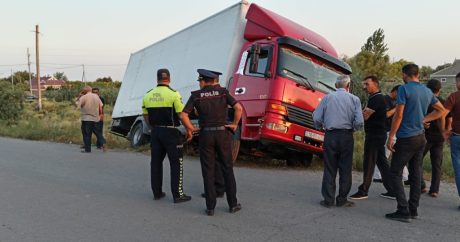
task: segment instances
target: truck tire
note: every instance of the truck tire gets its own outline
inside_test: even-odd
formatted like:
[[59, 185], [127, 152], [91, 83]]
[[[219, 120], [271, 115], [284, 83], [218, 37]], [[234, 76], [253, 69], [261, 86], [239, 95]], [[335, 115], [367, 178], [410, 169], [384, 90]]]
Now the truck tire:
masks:
[[143, 132], [143, 126], [142, 122], [138, 122], [132, 129], [131, 133], [130, 131], [130, 136], [131, 146], [134, 147], [138, 147], [146, 143], [147, 142], [147, 138]]
[[232, 160], [233, 164], [235, 164], [238, 156], [241, 144], [241, 138], [240, 140], [241, 135], [241, 131], [240, 127], [238, 127], [234, 134], [232, 138], [232, 150], [231, 148], [232, 154]]
[[304, 153], [292, 151], [293, 152], [288, 152], [288, 156], [286, 162], [287, 166], [291, 166], [290, 167], [294, 166], [303, 165], [304, 167], [308, 167], [311, 165], [313, 158], [313, 154], [309, 153]]

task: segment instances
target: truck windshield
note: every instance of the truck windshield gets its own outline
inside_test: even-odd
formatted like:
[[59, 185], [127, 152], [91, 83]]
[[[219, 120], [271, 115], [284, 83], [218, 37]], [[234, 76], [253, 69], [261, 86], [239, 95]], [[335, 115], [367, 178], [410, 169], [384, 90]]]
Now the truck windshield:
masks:
[[[278, 67], [277, 71], [278, 75], [285, 77], [298, 83], [301, 85], [305, 85], [305, 79], [307, 79], [315, 89], [325, 93], [328, 93], [336, 90], [335, 85], [336, 78], [342, 74], [331, 67], [324, 64], [323, 65], [313, 62], [311, 58], [301, 52], [287, 46], [281, 46], [280, 48], [278, 60]], [[290, 73], [296, 73], [305, 78], [296, 78]]]

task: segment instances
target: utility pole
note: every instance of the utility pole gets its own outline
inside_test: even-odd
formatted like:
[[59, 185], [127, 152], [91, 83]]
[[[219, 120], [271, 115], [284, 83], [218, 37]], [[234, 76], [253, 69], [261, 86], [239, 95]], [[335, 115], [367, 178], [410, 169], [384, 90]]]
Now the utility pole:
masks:
[[13, 73], [13, 69], [11, 69], [11, 78], [12, 90], [14, 90], [14, 80]]
[[29, 48], [27, 48], [28, 65], [29, 78], [30, 92], [31, 97], [33, 95], [32, 90], [32, 76], [30, 70], [30, 64], [31, 66], [30, 57]]
[[36, 38], [36, 65], [37, 79], [38, 97], [38, 110], [41, 111], [42, 109], [42, 105], [41, 90], [41, 86], [40, 79], [41, 81], [40, 75], [39, 56], [39, 25], [36, 25], [36, 32], [35, 30]]
[[82, 76], [82, 82], [86, 83], [85, 70], [85, 66], [86, 65], [82, 64], [83, 71]]

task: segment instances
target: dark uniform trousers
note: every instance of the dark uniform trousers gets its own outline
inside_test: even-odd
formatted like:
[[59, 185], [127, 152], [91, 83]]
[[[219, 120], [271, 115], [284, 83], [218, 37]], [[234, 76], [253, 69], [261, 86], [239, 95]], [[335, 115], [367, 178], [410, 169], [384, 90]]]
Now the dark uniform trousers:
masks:
[[[200, 159], [202, 171], [206, 201], [206, 205], [207, 209], [214, 209], [216, 205], [216, 193], [215, 180], [217, 167], [215, 162], [219, 162], [222, 173], [222, 176], [224, 180], [226, 196], [229, 207], [233, 207], [237, 205], [236, 190], [236, 183], [234, 175], [231, 153], [231, 142], [232, 136], [229, 130], [222, 130], [208, 131], [201, 129], [199, 137], [199, 141]], [[216, 154], [218, 157], [216, 160]]]
[[[394, 146], [395, 151], [393, 154], [390, 169], [392, 186], [395, 193], [399, 211], [405, 214], [409, 214], [409, 209], [416, 209], [418, 208], [421, 191], [421, 187], [420, 183], [421, 179], [421, 172], [423, 156], [423, 152], [425, 147], [426, 141], [424, 134], [406, 138], [398, 138]], [[402, 176], [403, 168], [407, 165], [409, 172], [410, 193], [409, 197], [409, 201], [407, 200], [402, 182]]]
[[323, 146], [324, 150], [324, 172], [322, 184], [322, 194], [326, 203], [329, 205], [334, 205], [334, 198], [336, 190], [336, 183], [337, 169], [339, 173], [339, 193], [336, 199], [336, 204], [340, 205], [345, 203], [352, 184], [352, 166], [354, 142], [352, 130], [328, 130], [325, 134], [324, 142]]
[[360, 192], [367, 195], [373, 178], [374, 170], [376, 165], [381, 173], [383, 184], [387, 191], [391, 194], [393, 194], [393, 192], [390, 181], [390, 173], [389, 164], [386, 157], [385, 152], [385, 145], [387, 137], [386, 133], [380, 134], [372, 134], [368, 133], [365, 137], [364, 147], [363, 176], [363, 182], [358, 188]]
[[151, 132], [151, 185], [154, 196], [159, 197], [162, 192], [163, 170], [163, 161], [167, 153], [170, 164], [171, 188], [173, 198], [178, 198], [184, 195], [183, 192], [183, 154], [182, 145], [180, 142], [180, 131], [174, 128], [158, 127], [153, 126]]

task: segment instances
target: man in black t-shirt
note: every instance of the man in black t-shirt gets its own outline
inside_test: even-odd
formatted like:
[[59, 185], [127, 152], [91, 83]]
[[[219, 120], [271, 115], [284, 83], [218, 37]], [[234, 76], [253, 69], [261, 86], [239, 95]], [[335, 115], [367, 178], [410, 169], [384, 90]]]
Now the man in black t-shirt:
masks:
[[[431, 185], [429, 191], [429, 195], [432, 197], [437, 197], [439, 192], [440, 179], [442, 174], [441, 168], [443, 156], [443, 147], [444, 143], [443, 130], [445, 129], [446, 121], [446, 117], [441, 117], [440, 119], [436, 120], [430, 122], [425, 129], [425, 137], [427, 141], [423, 155], [425, 156], [430, 151], [430, 157], [432, 170], [432, 174]], [[439, 96], [441, 87], [441, 81], [434, 79], [432, 79], [427, 82], [427, 86], [434, 94], [444, 106], [444, 100]], [[425, 194], [428, 190], [424, 180], [422, 171], [421, 188], [421, 192]], [[430, 106], [428, 109], [427, 113], [431, 113], [434, 109]]]
[[387, 106], [385, 99], [379, 89], [379, 82], [376, 76], [369, 76], [364, 79], [364, 84], [369, 95], [368, 103], [363, 112], [365, 123], [365, 135], [363, 169], [363, 183], [358, 187], [358, 192], [349, 197], [352, 199], [368, 199], [368, 191], [372, 181], [375, 165], [377, 165], [382, 175], [382, 180], [387, 192], [382, 194], [382, 196], [389, 197], [394, 197], [388, 178], [389, 172], [389, 166], [385, 154], [385, 144], [387, 136], [385, 127]]

